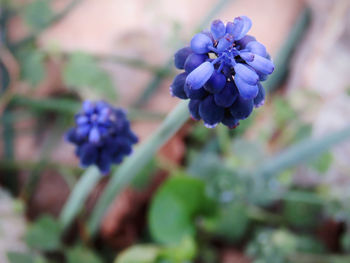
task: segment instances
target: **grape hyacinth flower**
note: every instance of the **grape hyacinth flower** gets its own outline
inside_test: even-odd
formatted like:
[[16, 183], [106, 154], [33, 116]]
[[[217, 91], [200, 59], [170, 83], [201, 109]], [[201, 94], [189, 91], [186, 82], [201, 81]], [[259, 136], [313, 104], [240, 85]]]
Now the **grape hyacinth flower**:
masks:
[[132, 151], [132, 145], [136, 143], [138, 139], [135, 134], [131, 131], [129, 122], [123, 109], [115, 108], [104, 101], [95, 102], [85, 101], [80, 112], [75, 117], [75, 127], [71, 128], [66, 134], [66, 140], [76, 145], [76, 154], [80, 159], [80, 163], [83, 168], [94, 164], [99, 168], [101, 172], [105, 174], [109, 172], [111, 164], [119, 164], [122, 160], [124, 156], [129, 155]]
[[248, 118], [254, 107], [259, 107], [264, 104], [265, 96], [265, 91], [260, 82], [265, 80], [274, 70], [274, 65], [264, 45], [257, 41], [254, 37], [247, 34], [252, 24], [251, 20], [245, 16], [235, 17], [233, 22], [224, 23], [220, 20], [212, 21], [210, 31], [204, 31], [195, 35], [192, 39], [189, 47], [184, 47], [175, 53], [175, 66], [179, 69], [184, 69], [184, 72], [176, 76], [170, 88], [171, 95], [183, 99], [190, 99], [189, 110], [193, 119], [198, 120], [203, 119], [205, 127], [212, 128], [221, 123], [231, 128], [235, 128], [241, 120]]

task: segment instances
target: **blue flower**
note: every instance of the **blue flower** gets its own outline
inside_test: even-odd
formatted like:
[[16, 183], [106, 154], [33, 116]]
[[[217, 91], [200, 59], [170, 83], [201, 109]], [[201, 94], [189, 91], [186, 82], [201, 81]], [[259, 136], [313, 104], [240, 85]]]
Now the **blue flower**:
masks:
[[90, 165], [96, 165], [103, 174], [108, 173], [112, 164], [117, 164], [121, 162], [124, 156], [129, 155], [132, 151], [132, 145], [136, 143], [138, 139], [135, 134], [131, 131], [129, 122], [123, 109], [113, 107], [107, 103], [102, 101], [97, 102], [85, 101], [80, 112], [75, 117], [75, 127], [71, 128], [66, 134], [66, 139], [67, 141], [76, 145], [76, 154], [80, 159], [80, 163], [82, 167], [86, 167]]
[[239, 121], [249, 117], [254, 107], [259, 107], [263, 105], [265, 100], [265, 91], [260, 82], [265, 81], [274, 70], [274, 65], [264, 45], [257, 41], [254, 37], [247, 34], [253, 24], [247, 16], [240, 16], [225, 24], [220, 20], [213, 20], [209, 31], [204, 31], [195, 35], [192, 39], [189, 47], [181, 48], [175, 55], [175, 65], [178, 69], [182, 69], [186, 71], [176, 76], [170, 88], [171, 94], [181, 99], [190, 99], [189, 108], [192, 117], [196, 120], [203, 119], [206, 127], [214, 127], [220, 122], [231, 128], [237, 127]]

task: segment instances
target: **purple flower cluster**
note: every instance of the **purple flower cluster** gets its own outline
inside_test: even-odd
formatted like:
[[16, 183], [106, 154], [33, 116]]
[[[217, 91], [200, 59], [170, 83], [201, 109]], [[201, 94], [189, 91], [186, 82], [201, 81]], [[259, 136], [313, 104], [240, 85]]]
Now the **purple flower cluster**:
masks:
[[76, 154], [80, 159], [81, 166], [84, 167], [95, 164], [99, 168], [102, 173], [108, 173], [110, 169], [111, 164], [119, 164], [122, 160], [124, 156], [129, 155], [132, 151], [132, 145], [136, 143], [138, 139], [135, 134], [131, 131], [129, 121], [127, 120], [125, 112], [121, 109], [113, 107], [107, 103], [102, 101], [97, 102], [85, 101], [83, 104], [82, 110], [75, 116], [75, 122], [76, 126], [70, 129], [66, 134], [66, 139], [70, 142], [76, 145]]
[[171, 95], [183, 99], [190, 99], [189, 110], [193, 119], [198, 120], [203, 119], [205, 127], [212, 128], [221, 122], [232, 129], [239, 124], [239, 120], [245, 119], [252, 113], [254, 106], [258, 107], [264, 104], [265, 96], [265, 91], [260, 82], [265, 80], [274, 70], [274, 65], [264, 45], [260, 43], [253, 37], [247, 34], [253, 24], [247, 16], [240, 16], [225, 25], [220, 19], [212, 22], [210, 31], [205, 31], [197, 34], [192, 38], [190, 46], [180, 49], [175, 55], [175, 67], [186, 70], [175, 77], [170, 89]]

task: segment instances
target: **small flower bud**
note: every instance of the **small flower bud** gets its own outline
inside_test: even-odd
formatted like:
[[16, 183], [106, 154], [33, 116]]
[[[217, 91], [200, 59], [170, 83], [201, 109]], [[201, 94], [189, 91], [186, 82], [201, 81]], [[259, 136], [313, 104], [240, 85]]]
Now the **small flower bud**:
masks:
[[212, 75], [214, 71], [214, 66], [209, 62], [204, 62], [189, 74], [186, 79], [185, 85], [188, 89], [193, 90], [195, 90], [201, 88], [209, 79]]
[[202, 101], [199, 106], [199, 113], [204, 122], [207, 126], [214, 127], [223, 119], [224, 115], [224, 108], [217, 106], [215, 103], [213, 95], [210, 95], [203, 100]]
[[253, 61], [247, 63], [251, 66], [257, 71], [261, 72], [263, 74], [271, 74], [274, 70], [274, 65], [271, 60], [268, 59], [260, 56], [258, 55], [254, 55], [254, 57]]
[[191, 99], [188, 106], [189, 108], [190, 113], [192, 118], [197, 121], [201, 119], [200, 115], [199, 114], [199, 106], [201, 102], [201, 100]]
[[238, 90], [241, 97], [245, 99], [252, 99], [256, 97], [258, 92], [258, 86], [256, 85], [250, 85], [243, 80], [239, 75], [236, 75], [234, 79], [234, 81], [236, 85]]
[[173, 95], [171, 96], [175, 96], [181, 99], [186, 99], [188, 98], [184, 90], [184, 85], [187, 77], [187, 73], [180, 73], [182, 74], [178, 74], [174, 79], [173, 82], [170, 87], [170, 93]]
[[251, 52], [260, 56], [265, 57], [266, 57], [267, 54], [266, 47], [262, 44], [257, 41], [251, 41], [246, 45], [246, 49], [247, 49]]
[[220, 20], [214, 20], [211, 25], [211, 32], [215, 40], [217, 40], [221, 38], [225, 35], [226, 31], [226, 28], [224, 23]]
[[239, 40], [243, 38], [251, 28], [252, 24], [251, 20], [246, 16], [238, 16], [240, 17], [236, 17], [233, 22], [233, 26], [230, 29], [230, 34], [233, 35], [234, 39], [235, 40]]
[[214, 99], [216, 104], [221, 107], [230, 107], [234, 102], [238, 96], [238, 92], [236, 86], [235, 88], [235, 84], [231, 82], [227, 82], [224, 88], [218, 93], [214, 94]]
[[191, 72], [200, 65], [208, 59], [208, 56], [206, 55], [192, 54], [190, 55], [189, 55], [185, 62], [184, 67], [186, 72], [189, 73]]
[[255, 71], [249, 68], [241, 63], [237, 63], [234, 67], [235, 73], [236, 71], [236, 75], [235, 77], [239, 76], [243, 81], [250, 85], [256, 85], [259, 79], [259, 77]]
[[229, 34], [227, 34], [222, 38], [220, 39], [216, 48], [219, 52], [221, 52], [227, 49], [231, 46], [233, 45], [233, 41], [234, 41], [233, 37]]
[[237, 127], [239, 124], [239, 120], [232, 116], [230, 112], [229, 111], [225, 111], [224, 117], [222, 121], [222, 123], [232, 129]]
[[231, 107], [230, 108], [230, 112], [233, 117], [237, 119], [242, 120], [248, 118], [251, 113], [252, 113], [254, 105], [252, 99], [248, 100], [243, 99], [241, 96], [238, 96], [238, 97]]
[[222, 74], [215, 71], [214, 72], [210, 78], [207, 82], [204, 87], [207, 91], [213, 93], [213, 94], [216, 93], [220, 92], [224, 87], [226, 83], [226, 79], [225, 75]]
[[186, 47], [177, 51], [174, 56], [174, 63], [176, 68], [180, 69], [184, 69], [185, 62], [188, 56], [193, 53], [192, 49], [190, 47]]
[[202, 33], [198, 33], [192, 38], [191, 43], [191, 48], [195, 53], [200, 54], [204, 54], [210, 51], [211, 50], [207, 47], [212, 47], [213, 45], [213, 43], [211, 39], [206, 35]]
[[265, 101], [265, 90], [263, 86], [259, 83], [258, 82], [258, 86], [259, 90], [257, 95], [254, 99], [254, 106], [257, 108], [263, 105]]

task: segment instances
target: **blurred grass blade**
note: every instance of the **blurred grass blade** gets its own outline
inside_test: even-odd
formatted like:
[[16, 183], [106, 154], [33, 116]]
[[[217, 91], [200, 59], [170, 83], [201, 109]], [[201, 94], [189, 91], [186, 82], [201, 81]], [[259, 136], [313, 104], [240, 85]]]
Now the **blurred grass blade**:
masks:
[[68, 226], [74, 218], [79, 211], [80, 211], [82, 206], [87, 198], [90, 192], [97, 183], [100, 177], [100, 173], [96, 167], [89, 167], [83, 174], [70, 195], [64, 207], [61, 212], [59, 219], [64, 228]]
[[275, 57], [277, 59], [274, 61], [275, 65], [275, 70], [273, 74], [263, 83], [264, 87], [270, 92], [274, 91], [285, 79], [288, 73], [290, 64], [290, 60], [294, 52], [300, 41], [304, 35], [309, 25], [311, 18], [311, 11], [309, 8], [305, 8], [301, 13], [297, 19], [294, 25], [290, 31], [288, 36], [286, 40]]
[[188, 101], [181, 101], [178, 105], [166, 118], [158, 129], [148, 140], [138, 147], [132, 155], [123, 162], [123, 163], [113, 175], [106, 188], [96, 204], [91, 217], [88, 223], [88, 230], [91, 235], [94, 235], [97, 231], [102, 218], [112, 202], [123, 188], [132, 181], [135, 176], [153, 157], [153, 156], [162, 145], [179, 130], [189, 117], [188, 108], [187, 110]]
[[350, 138], [350, 125], [345, 128], [339, 131], [334, 132], [321, 138], [315, 139], [311, 138], [303, 141], [297, 144], [292, 146], [286, 150], [278, 154], [270, 160], [266, 162], [262, 166], [258, 168], [257, 173], [268, 176], [276, 174], [284, 170], [299, 164], [304, 163], [321, 154], [328, 150], [333, 146], [349, 138]]

